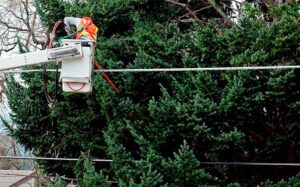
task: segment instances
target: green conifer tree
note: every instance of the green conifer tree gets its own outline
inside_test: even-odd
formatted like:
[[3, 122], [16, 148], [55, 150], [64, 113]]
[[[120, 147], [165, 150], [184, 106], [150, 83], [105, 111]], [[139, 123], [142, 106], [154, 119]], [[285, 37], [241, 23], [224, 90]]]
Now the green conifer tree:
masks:
[[[299, 116], [299, 70], [201, 72], [112, 73], [108, 74], [121, 91], [120, 97], [113, 91], [100, 74], [93, 74], [94, 93], [84, 95], [59, 92], [56, 103], [50, 108], [44, 96], [41, 74], [21, 74], [27, 88], [14, 81], [8, 83], [8, 98], [15, 126], [10, 132], [18, 141], [38, 156], [80, 157], [80, 152], [89, 152], [92, 158], [109, 158], [114, 160], [111, 165], [87, 165], [86, 173], [77, 172], [78, 181], [86, 181], [88, 185], [106, 184], [107, 177], [123, 186], [203, 185], [207, 184], [236, 185], [238, 181], [243, 185], [254, 186], [267, 179], [278, 180], [296, 173], [294, 169], [275, 168], [277, 172], [269, 172], [271, 168], [261, 167], [252, 168], [224, 166], [209, 167], [204, 171], [200, 161], [295, 162], [299, 162]], [[52, 26], [57, 20], [67, 16], [91, 16], [100, 30], [98, 38], [95, 59], [104, 68], [147, 68], [249, 66], [294, 65], [299, 63], [299, 5], [283, 5], [270, 10], [269, 16], [273, 18], [273, 22], [267, 23], [252, 12], [250, 6], [236, 25], [228, 25], [213, 7], [196, 13], [202, 24], [197, 22], [187, 23], [179, 19], [187, 15], [186, 10], [167, 1], [138, 0], [104, 0], [98, 1], [90, 0], [73, 3], [57, 0], [36, 0], [37, 9], [45, 26]], [[44, 166], [45, 171], [70, 176], [74, 175], [74, 165], [68, 162], [55, 162], [45, 161], [40, 163]], [[201, 8], [203, 1], [179, 1], [188, 4], [189, 9], [195, 11]], [[54, 95], [55, 89], [54, 75], [49, 75], [49, 93]], [[64, 32], [60, 27], [58, 36], [62, 36]], [[218, 1], [213, 5], [221, 5], [222, 1]], [[210, 176], [218, 181], [210, 181]]]

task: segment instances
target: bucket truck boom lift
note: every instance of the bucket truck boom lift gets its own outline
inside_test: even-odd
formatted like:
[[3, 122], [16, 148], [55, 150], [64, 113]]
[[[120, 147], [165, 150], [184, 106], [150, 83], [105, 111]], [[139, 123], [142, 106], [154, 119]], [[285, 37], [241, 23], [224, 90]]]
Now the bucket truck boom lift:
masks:
[[7, 70], [35, 65], [40, 64], [45, 64], [53, 62], [62, 62], [61, 71], [61, 79], [63, 91], [70, 92], [83, 93], [92, 91], [92, 85], [91, 76], [93, 69], [93, 60], [95, 48], [95, 42], [91, 40], [74, 40], [66, 39], [62, 41], [63, 45], [62, 47], [54, 48], [32, 52], [21, 54], [4, 57], [0, 58], [0, 71]]

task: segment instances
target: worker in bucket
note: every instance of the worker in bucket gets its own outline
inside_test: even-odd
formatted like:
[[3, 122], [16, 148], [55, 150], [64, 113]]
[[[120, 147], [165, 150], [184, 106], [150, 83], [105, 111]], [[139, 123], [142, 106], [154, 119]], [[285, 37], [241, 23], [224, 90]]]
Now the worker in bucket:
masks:
[[72, 32], [71, 26], [76, 26], [77, 31], [76, 38], [77, 39], [92, 40], [96, 41], [97, 37], [98, 28], [94, 25], [92, 19], [89, 17], [78, 18], [74, 17], [66, 17], [64, 18], [65, 30], [69, 36]]

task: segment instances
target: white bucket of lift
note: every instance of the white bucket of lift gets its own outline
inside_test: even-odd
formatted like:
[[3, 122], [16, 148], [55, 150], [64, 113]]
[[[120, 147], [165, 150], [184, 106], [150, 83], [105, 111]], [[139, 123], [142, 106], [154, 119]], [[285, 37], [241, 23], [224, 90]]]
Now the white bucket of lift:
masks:
[[62, 60], [61, 77], [63, 91], [68, 92], [84, 93], [88, 92], [92, 92], [92, 79], [91, 79], [93, 68], [93, 62], [95, 44], [94, 41], [90, 40], [63, 40], [63, 42], [64, 46], [81, 45], [82, 45], [82, 52], [83, 56], [80, 58], [70, 58]]

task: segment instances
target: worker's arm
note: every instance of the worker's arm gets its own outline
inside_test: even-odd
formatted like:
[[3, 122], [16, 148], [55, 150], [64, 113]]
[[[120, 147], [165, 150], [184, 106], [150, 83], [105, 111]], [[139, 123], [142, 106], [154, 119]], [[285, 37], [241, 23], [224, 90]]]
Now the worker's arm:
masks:
[[77, 26], [80, 22], [81, 19], [80, 18], [72, 17], [65, 17], [64, 20], [65, 27], [65, 31], [66, 31], [68, 35], [71, 34], [72, 30], [71, 32], [71, 26], [74, 25], [72, 26]]

